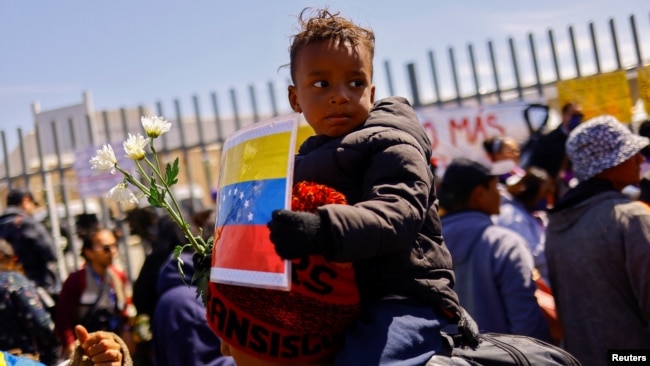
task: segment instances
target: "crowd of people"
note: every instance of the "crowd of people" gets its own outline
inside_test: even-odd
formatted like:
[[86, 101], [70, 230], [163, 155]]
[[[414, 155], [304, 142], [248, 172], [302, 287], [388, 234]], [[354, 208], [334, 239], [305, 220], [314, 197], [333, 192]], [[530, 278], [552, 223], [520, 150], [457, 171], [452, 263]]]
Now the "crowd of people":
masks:
[[[5, 357], [30, 356], [49, 366], [82, 359], [95, 364], [126, 365], [423, 365], [434, 355], [451, 353], [443, 333], [472, 317], [480, 331], [523, 335], [549, 342], [576, 356], [584, 365], [606, 365], [608, 349], [650, 349], [650, 210], [642, 184], [635, 198], [623, 193], [626, 187], [639, 185], [650, 141], [607, 114], [584, 121], [581, 105], [572, 102], [562, 107], [562, 123], [539, 140], [525, 162], [519, 161], [520, 145], [509, 136], [495, 136], [485, 140], [485, 159], [455, 158], [438, 178], [431, 167], [432, 145], [407, 99], [396, 97], [375, 100], [373, 76], [374, 33], [325, 8], [299, 15], [301, 29], [292, 39], [289, 64], [292, 83], [287, 92], [292, 110], [303, 115], [316, 133], [302, 144], [294, 162], [294, 182], [312, 182], [345, 198], [335, 202], [322, 202], [311, 210], [275, 210], [267, 225], [277, 255], [293, 263], [292, 289], [281, 297], [271, 290], [211, 284], [206, 306], [197, 296], [191, 276], [206, 263], [195, 262], [191, 252], [180, 253], [181, 263], [172, 258], [173, 247], [186, 241], [174, 222], [150, 209], [140, 212], [145, 228], [134, 228], [148, 248], [143, 268], [133, 285], [115, 263], [119, 234], [92, 220], [78, 232], [84, 266], [63, 279], [57, 278], [55, 248], [44, 227], [31, 216], [36, 203], [31, 193], [17, 188], [8, 194], [6, 212], [0, 219], [0, 313], [0, 347]], [[212, 235], [215, 213], [209, 210], [192, 215], [193, 228]], [[352, 280], [336, 280], [343, 273]], [[463, 334], [475, 342], [477, 334]], [[352, 314], [341, 323], [340, 314]]]

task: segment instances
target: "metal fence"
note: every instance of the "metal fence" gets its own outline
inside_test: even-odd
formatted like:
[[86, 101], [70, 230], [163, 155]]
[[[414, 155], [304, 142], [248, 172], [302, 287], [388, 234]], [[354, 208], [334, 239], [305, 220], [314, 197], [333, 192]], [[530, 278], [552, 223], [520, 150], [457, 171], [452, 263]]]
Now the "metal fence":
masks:
[[[77, 249], [74, 216], [82, 212], [96, 212], [106, 226], [117, 225], [128, 235], [128, 227], [124, 224], [125, 212], [101, 198], [82, 198], [78, 193], [74, 167], [82, 148], [108, 143], [119, 144], [132, 132], [140, 131], [139, 116], [147, 114], [164, 115], [178, 127], [177, 133], [164, 135], [161, 152], [164, 157], [179, 157], [182, 171], [178, 184], [187, 188], [189, 209], [195, 211], [210, 205], [209, 190], [215, 183], [221, 142], [234, 131], [262, 119], [290, 112], [280, 110], [273, 82], [268, 82], [267, 89], [271, 112], [263, 113], [259, 107], [256, 88], [250, 85], [247, 92], [251, 108], [242, 113], [236, 90], [230, 89], [227, 97], [233, 114], [225, 116], [220, 111], [219, 99], [216, 92], [210, 94], [207, 103], [194, 95], [188, 113], [179, 99], [174, 100], [170, 110], [159, 101], [153, 106], [140, 105], [133, 108], [107, 111], [93, 111], [88, 94], [84, 94], [84, 104], [58, 110], [41, 112], [35, 107], [35, 129], [26, 133], [18, 129], [18, 147], [10, 151], [4, 129], [1, 133], [4, 161], [0, 170], [0, 198], [12, 187], [27, 187], [48, 207], [53, 236]], [[630, 15], [626, 24], [619, 28], [611, 18], [607, 25], [609, 37], [597, 37], [595, 24], [587, 23], [588, 41], [580, 43], [574, 26], [568, 27], [568, 40], [561, 46], [554, 31], [550, 30], [544, 35], [526, 34], [527, 52], [517, 49], [516, 38], [507, 38], [506, 52], [497, 53], [497, 44], [487, 41], [487, 60], [479, 60], [477, 49], [471, 44], [467, 45], [467, 63], [464, 67], [458, 62], [459, 54], [452, 46], [446, 50], [448, 69], [441, 68], [436, 52], [428, 51], [428, 69], [431, 79], [427, 82], [418, 76], [418, 65], [411, 63], [405, 65], [410, 100], [415, 107], [434, 105], [441, 107], [499, 103], [509, 100], [531, 100], [552, 104], [555, 83], [561, 80], [619, 70], [632, 70], [647, 63], [650, 52], [650, 31], [640, 32], [634, 15]], [[384, 61], [384, 74], [389, 94], [395, 94], [393, 71], [389, 61]], [[124, 249], [129, 277], [133, 279], [135, 270], [128, 250]], [[67, 267], [78, 268], [76, 249], [71, 263], [64, 263]], [[451, 76], [451, 85], [443, 85], [440, 75]], [[619, 39], [620, 33], [630, 37], [623, 47]], [[431, 99], [423, 97], [422, 88], [431, 89]], [[546, 48], [540, 48], [535, 42], [545, 39]], [[549, 54], [546, 65], [539, 54]], [[629, 72], [630, 83], [635, 83], [633, 72]], [[59, 227], [67, 228], [63, 239]], [[201, 110], [207, 104], [212, 113]], [[610, 54], [609, 60], [602, 54]]]

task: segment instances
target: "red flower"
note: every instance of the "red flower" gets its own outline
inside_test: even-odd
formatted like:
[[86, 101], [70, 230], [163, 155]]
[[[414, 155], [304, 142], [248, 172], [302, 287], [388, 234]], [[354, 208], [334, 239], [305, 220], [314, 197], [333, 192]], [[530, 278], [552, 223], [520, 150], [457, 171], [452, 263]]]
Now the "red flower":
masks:
[[328, 186], [306, 181], [297, 182], [293, 187], [291, 208], [295, 211], [304, 211], [314, 213], [316, 212], [317, 208], [326, 204], [347, 204], [346, 198], [343, 194]]

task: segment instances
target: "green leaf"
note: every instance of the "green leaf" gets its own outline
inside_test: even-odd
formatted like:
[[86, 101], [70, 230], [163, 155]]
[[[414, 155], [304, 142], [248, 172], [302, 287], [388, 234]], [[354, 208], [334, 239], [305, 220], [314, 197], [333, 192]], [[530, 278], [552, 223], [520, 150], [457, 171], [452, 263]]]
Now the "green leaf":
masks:
[[183, 246], [178, 245], [174, 247], [173, 254], [173, 258], [178, 261], [177, 262], [177, 267], [182, 280], [184, 281], [185, 276], [182, 267], [184, 263], [180, 255], [184, 247], [185, 246]]
[[150, 186], [148, 201], [152, 206], [157, 207], [163, 207], [164, 196], [158, 189], [155, 185]]
[[168, 186], [171, 186], [177, 183], [178, 181], [177, 177], [179, 173], [179, 159], [178, 157], [174, 160], [173, 165], [172, 165], [168, 163], [166, 165], [165, 172], [165, 176], [166, 182], [164, 183]]

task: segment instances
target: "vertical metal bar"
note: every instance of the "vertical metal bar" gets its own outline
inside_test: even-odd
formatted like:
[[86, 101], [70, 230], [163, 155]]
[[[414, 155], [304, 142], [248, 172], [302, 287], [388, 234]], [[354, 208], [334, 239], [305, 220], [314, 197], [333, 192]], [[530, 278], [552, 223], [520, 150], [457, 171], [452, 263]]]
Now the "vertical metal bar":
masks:
[[121, 123], [123, 139], [126, 140], [128, 137], [128, 126], [126, 112], [125, 108], [120, 108]]
[[240, 129], [241, 127], [241, 122], [238, 109], [238, 105], [237, 101], [236, 92], [234, 88], [230, 88], [230, 94], [234, 116], [235, 128], [236, 131]]
[[455, 60], [453, 48], [449, 47], [448, 51], [450, 60], [450, 64], [451, 66], [454, 85], [455, 90], [456, 94], [456, 99], [458, 106], [462, 105], [462, 101], [460, 93], [460, 89], [458, 77], [457, 73]]
[[[134, 279], [133, 274], [130, 257], [130, 250], [127, 238], [129, 237], [129, 229], [124, 223], [125, 214], [120, 203], [117, 204], [118, 216], [117, 224], [123, 235], [122, 235], [120, 239], [120, 243], [124, 249], [125, 261], [128, 276], [131, 281]], [[126, 112], [126, 108], [120, 108], [120, 115], [122, 131], [122, 135], [125, 141], [128, 137], [128, 125]]]
[[217, 132], [217, 141], [224, 141], [225, 139], [223, 135], [222, 125], [219, 111], [217, 95], [214, 91], [211, 95], [212, 104], [214, 112], [215, 117], [215, 121]]
[[[91, 120], [90, 115], [86, 115], [86, 120], [89, 142], [89, 144], [94, 148], [98, 147], [94, 144], [96, 144], [94, 135], [93, 130], [93, 125]], [[99, 201], [100, 203], [100, 208], [102, 216], [102, 222], [105, 227], [107, 223], [106, 215], [108, 211], [106, 204], [105, 198], [101, 197]]]
[[468, 49], [470, 60], [470, 66], [472, 71], [474, 84], [475, 87], [476, 97], [479, 104], [482, 104], [481, 92], [480, 89], [479, 78], [477, 72], [476, 66], [475, 57], [472, 44], [468, 44]]
[[577, 77], [581, 77], [582, 76], [579, 59], [577, 46], [573, 26], [569, 26], [568, 30], [569, 32], [570, 39], [573, 53], [574, 63], [576, 69]]
[[199, 145], [204, 151], [205, 147], [205, 142], [204, 133], [201, 116], [199, 102], [198, 97], [199, 96], [195, 95], [192, 97], [193, 101], [193, 106], [196, 118], [197, 130], [199, 141]]
[[12, 187], [12, 180], [10, 176], [10, 158], [8, 152], [5, 130], [1, 130], [1, 135], [3, 147], [4, 162], [5, 168], [5, 176], [7, 177], [8, 181], [8, 185], [11, 190]]
[[88, 133], [89, 142], [90, 144], [93, 148], [96, 147], [95, 144], [93, 132], [92, 123], [89, 115], [86, 116], [86, 121]]
[[561, 80], [561, 76], [559, 64], [558, 60], [557, 51], [555, 45], [554, 37], [553, 32], [550, 28], [548, 31], [549, 43], [551, 51], [554, 67], [556, 75], [556, 81], [560, 81]]
[[198, 96], [194, 95], [193, 98], [194, 112], [195, 110], [197, 128], [197, 132], [199, 136], [199, 143], [201, 151], [202, 163], [207, 185], [209, 187], [212, 182], [212, 177], [210, 169], [210, 160], [206, 150], [206, 145], [204, 135], [202, 120], [200, 116], [200, 112]]
[[[160, 137], [162, 137], [162, 151], [166, 154], [167, 154], [169, 150], [167, 134], [164, 134]], [[157, 116], [164, 117], [162, 104], [159, 100], [156, 104]]]
[[419, 91], [417, 80], [416, 72], [414, 63], [408, 63], [407, 66], [407, 70], [409, 81], [413, 102], [413, 106], [417, 108], [417, 107], [421, 106]]
[[389, 93], [390, 96], [395, 95], [394, 87], [391, 70], [390, 68], [390, 64], [388, 60], [384, 60], [384, 67], [386, 75], [386, 79]]
[[194, 214], [197, 210], [194, 203], [194, 186], [191, 174], [191, 170], [189, 167], [189, 163], [188, 148], [185, 139], [184, 126], [182, 121], [180, 103], [177, 98], [174, 102], [176, 114], [177, 123], [179, 127], [180, 140], [180, 147], [182, 151], [184, 161], [183, 162], [185, 167], [184, 171], [185, 171], [189, 194], [189, 198], [190, 210], [189, 214]]
[[102, 117], [104, 132], [106, 140], [106, 142], [110, 144], [112, 139], [111, 137], [111, 133], [109, 128], [108, 115], [107, 111], [105, 110], [103, 111], [102, 112]]
[[[66, 230], [66, 238], [73, 251], [73, 265], [76, 271], [79, 267], [79, 265], [76, 253], [76, 248], [74, 244], [73, 230], [74, 224], [69, 207], [69, 197], [66, 186], [65, 171], [63, 168], [62, 159], [58, 135], [56, 127], [56, 122], [52, 120], [51, 124], [52, 136], [54, 145], [55, 153], [57, 157], [57, 168], [59, 175], [59, 189], [64, 205], [64, 209], [66, 220], [66, 225], [68, 230]], [[55, 209], [54, 212], [56, 213], [59, 211]]]
[[511, 36], [509, 39], [509, 46], [511, 53], [511, 57], [513, 65], [513, 70], [515, 78], [516, 83], [516, 87], [519, 99], [523, 99], [523, 91], [521, 83], [519, 70], [515, 47], [513, 38]]
[[276, 118], [279, 114], [277, 104], [273, 82], [269, 81], [267, 85], [268, 87], [269, 96], [271, 104], [272, 112], [272, 116]]
[[[47, 183], [47, 179], [45, 170], [46, 170], [44, 159], [43, 150], [41, 144], [40, 135], [40, 131], [38, 123], [35, 126], [35, 135], [37, 150], [39, 161], [39, 169], [41, 177], [42, 183], [42, 187], [44, 187], [44, 191], [48, 187]], [[11, 185], [11, 180], [10, 183]]]
[[254, 123], [259, 121], [259, 116], [257, 103], [255, 89], [254, 90], [254, 85], [249, 85], [249, 96], [251, 101], [251, 105], [253, 110], [253, 121]]
[[634, 15], [633, 14], [629, 16], [630, 22], [630, 24], [634, 43], [636, 56], [637, 58], [637, 64], [639, 67], [643, 66], [643, 61], [641, 51], [640, 44], [637, 32], [636, 24]]
[[490, 56], [491, 63], [493, 75], [495, 86], [495, 90], [498, 100], [499, 104], [503, 101], [501, 92], [500, 81], [497, 66], [495, 54], [492, 41], [488, 41], [488, 48]]
[[594, 54], [594, 58], [596, 65], [597, 70], [597, 74], [601, 74], [601, 67], [600, 60], [596, 38], [595, 29], [593, 22], [590, 22], [589, 25], [591, 41]]
[[27, 165], [26, 156], [23, 137], [22, 129], [19, 127], [17, 130], [18, 134], [20, 154], [22, 169], [22, 174], [25, 185], [26, 188], [31, 191], [30, 188], [30, 181], [28, 171], [29, 170]]
[[[70, 134], [71, 148], [73, 152], [76, 152], [77, 146], [77, 142], [75, 134], [74, 124], [72, 118], [68, 118], [68, 127]], [[84, 212], [85, 214], [87, 211], [87, 202], [86, 200], [82, 198], [82, 204]], [[76, 267], [76, 262], [75, 264], [75, 269]]]
[[431, 67], [432, 79], [434, 88], [436, 96], [436, 105], [437, 103], [440, 107], [442, 103], [440, 92], [439, 84], [437, 75], [437, 71], [434, 56], [433, 51], [429, 51], [428, 53], [429, 59], [430, 69]]
[[[109, 127], [108, 115], [107, 111], [102, 111], [102, 120], [105, 138], [105, 142], [111, 144], [111, 135]], [[109, 227], [109, 223], [110, 213], [104, 197], [102, 197], [103, 202], [102, 207], [102, 223], [105, 227]]]
[[611, 36], [613, 44], [613, 49], [617, 64], [617, 70], [621, 70], [622, 68], [622, 63], [620, 54], [618, 41], [615, 26], [613, 17], [609, 19], [609, 24]]
[[543, 96], [543, 89], [541, 80], [540, 75], [539, 68], [533, 34], [529, 33], [528, 35], [530, 48], [534, 71], [537, 90], [539, 96]]

